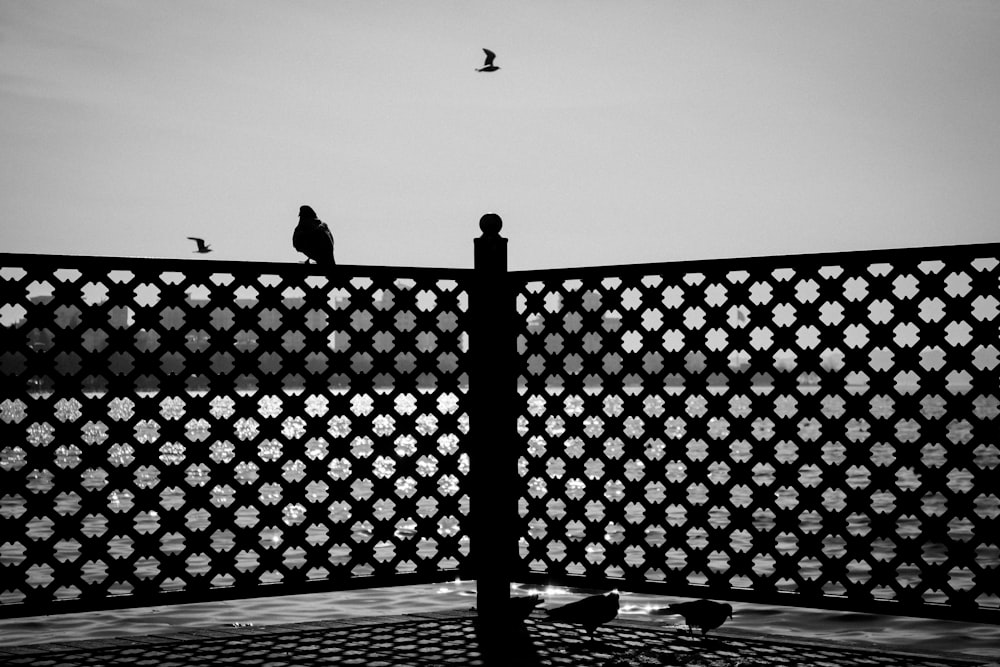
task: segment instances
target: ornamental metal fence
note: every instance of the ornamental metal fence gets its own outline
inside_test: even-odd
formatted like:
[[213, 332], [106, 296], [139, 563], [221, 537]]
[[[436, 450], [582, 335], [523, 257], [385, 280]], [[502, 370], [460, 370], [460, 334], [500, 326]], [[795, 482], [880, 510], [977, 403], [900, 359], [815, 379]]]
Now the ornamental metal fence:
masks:
[[315, 267], [283, 264], [3, 255], [0, 270], [0, 375], [0, 614], [7, 615], [281, 594], [453, 579], [467, 567], [468, 461], [466, 439], [468, 271], [340, 266], [328, 276]]
[[1000, 621], [1000, 260], [1000, 243], [973, 246], [525, 272], [516, 273], [520, 409], [519, 578], [576, 585], [887, 613]]
[[1000, 244], [508, 273], [499, 217], [483, 216], [474, 270], [341, 266], [334, 269], [271, 263], [0, 255], [0, 616], [446, 581], [457, 577], [478, 579], [480, 612], [502, 613], [511, 580], [1000, 623]]

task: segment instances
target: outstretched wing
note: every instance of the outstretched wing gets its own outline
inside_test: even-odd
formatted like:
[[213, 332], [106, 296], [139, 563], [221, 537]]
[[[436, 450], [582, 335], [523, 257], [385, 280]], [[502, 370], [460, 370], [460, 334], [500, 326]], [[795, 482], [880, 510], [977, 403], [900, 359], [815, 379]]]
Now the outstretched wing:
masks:
[[496, 54], [489, 49], [483, 48], [483, 50], [486, 55], [485, 61], [484, 63], [484, 67], [488, 67], [492, 66], [495, 58]]
[[203, 253], [210, 252], [211, 249], [202, 238], [196, 237], [186, 237], [190, 240], [194, 241], [197, 246], [197, 250], [194, 252]]

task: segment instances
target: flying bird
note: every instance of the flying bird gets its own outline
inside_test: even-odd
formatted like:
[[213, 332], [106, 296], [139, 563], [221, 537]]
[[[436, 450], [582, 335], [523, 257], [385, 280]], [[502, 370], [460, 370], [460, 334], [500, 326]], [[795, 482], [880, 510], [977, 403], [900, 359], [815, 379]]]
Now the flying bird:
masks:
[[484, 53], [486, 54], [485, 61], [483, 66], [474, 70], [480, 72], [492, 72], [501, 68], [493, 64], [496, 57], [495, 53], [488, 49], [483, 48]]
[[593, 595], [547, 611], [549, 616], [553, 620], [576, 624], [583, 625], [591, 640], [597, 627], [615, 619], [619, 610], [619, 596], [617, 592], [613, 592], [603, 595]]
[[204, 254], [208, 253], [212, 251], [211, 247], [207, 245], [204, 239], [196, 237], [186, 237], [190, 240], [194, 241], [197, 245], [197, 249], [192, 252], [200, 254]]
[[703, 599], [695, 601], [674, 604], [654, 612], [658, 615], [669, 615], [678, 614], [683, 616], [691, 634], [693, 635], [693, 630], [696, 626], [702, 630], [702, 636], [707, 635], [708, 631], [720, 627], [729, 618], [733, 617], [733, 610], [732, 605]]
[[317, 264], [330, 265], [335, 265], [333, 236], [328, 226], [317, 218], [316, 214], [310, 206], [300, 206], [299, 221], [293, 233], [292, 241], [294, 249], [307, 256], [307, 263], [311, 260]]

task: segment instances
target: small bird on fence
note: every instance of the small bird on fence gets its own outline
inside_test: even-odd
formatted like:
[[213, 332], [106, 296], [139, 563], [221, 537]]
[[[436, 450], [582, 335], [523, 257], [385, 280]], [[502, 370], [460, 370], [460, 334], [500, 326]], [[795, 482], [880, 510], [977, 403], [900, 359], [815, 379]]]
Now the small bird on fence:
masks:
[[307, 256], [306, 264], [311, 260], [317, 264], [328, 265], [335, 265], [334, 252], [334, 242], [332, 234], [326, 223], [320, 221], [311, 207], [305, 205], [300, 207], [299, 216], [299, 221], [293, 233], [293, 248]]
[[197, 237], [187, 237], [188, 239], [194, 241], [198, 247], [192, 252], [200, 254], [206, 254], [212, 251], [211, 247], [207, 245], [204, 239]]
[[483, 66], [474, 70], [480, 72], [492, 72], [497, 71], [501, 67], [494, 65], [494, 61], [497, 55], [489, 49], [483, 48], [484, 53], [486, 54], [485, 61]]
[[525, 620], [537, 606], [541, 604], [542, 600], [540, 596], [536, 594], [528, 596], [514, 596], [509, 599], [508, 608], [508, 616], [510, 620], [519, 622]]
[[611, 592], [604, 595], [593, 595], [547, 611], [549, 616], [553, 620], [582, 625], [592, 640], [596, 628], [615, 619], [619, 610], [619, 596], [617, 592]]
[[727, 619], [733, 617], [733, 609], [731, 605], [702, 599], [695, 601], [674, 604], [662, 609], [652, 612], [657, 615], [679, 615], [683, 616], [690, 632], [693, 636], [695, 627], [701, 628], [702, 636], [707, 635], [708, 631], [720, 627]]

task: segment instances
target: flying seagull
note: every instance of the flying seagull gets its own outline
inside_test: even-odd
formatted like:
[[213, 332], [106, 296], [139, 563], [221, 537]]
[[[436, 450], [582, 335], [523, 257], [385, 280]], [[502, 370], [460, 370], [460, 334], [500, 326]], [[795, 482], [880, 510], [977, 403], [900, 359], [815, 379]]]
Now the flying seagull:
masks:
[[553, 620], [576, 624], [583, 625], [591, 639], [597, 627], [615, 619], [619, 610], [619, 595], [615, 591], [604, 595], [593, 595], [547, 611], [549, 616]]
[[484, 64], [481, 68], [477, 68], [475, 71], [482, 72], [492, 72], [501, 68], [493, 64], [496, 54], [490, 50], [484, 48], [483, 50], [486, 55]]
[[327, 224], [319, 220], [313, 209], [309, 206], [300, 206], [299, 221], [293, 233], [293, 248], [307, 256], [307, 263], [311, 260], [317, 264], [334, 265], [334, 240]]
[[197, 248], [194, 253], [202, 254], [206, 254], [212, 251], [211, 247], [207, 245], [204, 239], [196, 237], [187, 237], [188, 239], [193, 241], [197, 244]]
[[689, 633], [693, 635], [693, 630], [696, 626], [702, 630], [702, 636], [707, 635], [708, 631], [720, 627], [729, 618], [733, 617], [733, 609], [731, 605], [703, 599], [671, 605], [667, 608], [658, 610], [654, 613], [658, 615], [669, 615], [678, 614], [683, 616], [689, 629]]

